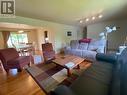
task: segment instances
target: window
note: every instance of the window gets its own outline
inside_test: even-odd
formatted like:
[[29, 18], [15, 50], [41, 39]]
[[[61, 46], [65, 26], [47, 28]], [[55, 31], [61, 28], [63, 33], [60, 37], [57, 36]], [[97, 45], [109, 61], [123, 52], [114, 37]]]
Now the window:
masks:
[[15, 47], [12, 45], [17, 45], [21, 43], [28, 43], [27, 33], [17, 34], [19, 33], [11, 33], [9, 38], [8, 42], [7, 42], [9, 47]]

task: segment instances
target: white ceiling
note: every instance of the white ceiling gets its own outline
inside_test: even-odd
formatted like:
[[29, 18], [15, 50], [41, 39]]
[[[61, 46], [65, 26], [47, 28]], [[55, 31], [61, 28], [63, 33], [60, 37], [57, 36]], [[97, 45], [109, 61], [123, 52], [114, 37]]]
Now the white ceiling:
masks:
[[16, 15], [26, 17], [37, 19], [45, 20], [50, 21], [67, 24], [75, 25], [79, 25], [79, 20], [83, 18], [89, 18], [93, 16], [97, 16], [97, 15], [101, 14], [104, 16], [100, 19], [95, 19], [94, 21], [90, 21], [86, 23], [87, 22], [82, 23], [82, 25], [86, 25], [89, 24], [106, 20], [118, 19], [124, 18], [127, 16], [127, 12], [125, 11], [127, 8], [127, 0], [15, 0], [16, 2]]
[[41, 27], [36, 27], [28, 25], [22, 24], [11, 23], [7, 23], [1, 22], [0, 25], [0, 31], [15, 31], [22, 30], [26, 31], [35, 30]]

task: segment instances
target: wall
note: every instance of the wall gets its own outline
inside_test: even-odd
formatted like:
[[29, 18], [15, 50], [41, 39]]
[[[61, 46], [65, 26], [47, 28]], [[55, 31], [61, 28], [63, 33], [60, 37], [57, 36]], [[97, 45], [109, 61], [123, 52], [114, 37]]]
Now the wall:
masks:
[[[64, 26], [58, 25], [55, 27], [59, 27], [57, 28], [45, 28], [45, 27], [41, 29], [38, 29], [37, 32], [38, 45], [38, 49], [41, 50], [41, 44], [44, 43], [44, 31], [48, 31], [49, 42], [53, 43], [53, 45], [56, 50], [56, 52], [59, 52], [62, 47], [64, 47], [64, 46], [69, 44], [70, 42], [70, 40], [78, 39], [81, 38], [77, 35], [81, 35], [76, 32], [79, 32], [80, 34], [80, 28], [75, 27], [77, 28], [75, 28], [70, 26]], [[72, 31], [72, 36], [67, 36], [67, 31]]]
[[2, 32], [0, 32], [0, 49], [4, 48], [4, 43], [3, 39]]
[[44, 31], [48, 31], [48, 34], [49, 42], [52, 43], [54, 48], [55, 48], [54, 44], [55, 42], [54, 38], [55, 40], [54, 35], [54, 34], [53, 30], [51, 30], [47, 28], [43, 28], [41, 29], [37, 29], [36, 33], [37, 31], [37, 42], [38, 48], [36, 49], [41, 50], [42, 49], [41, 45], [43, 45], [41, 44], [45, 42], [44, 37]]
[[[56, 47], [58, 51], [59, 51], [61, 47], [65, 47], [64, 46], [69, 44], [70, 42], [70, 40], [74, 40], [79, 39], [78, 32], [81, 30], [79, 28], [70, 26], [63, 26], [65, 27], [61, 26], [57, 26], [60, 27], [56, 30], [54, 30], [58, 32], [55, 34], [56, 39], [55, 37], [55, 45], [58, 47]], [[67, 36], [67, 31], [71, 31], [72, 32], [72, 36]]]
[[[79, 32], [83, 29], [81, 29], [82, 27], [71, 26], [69, 25], [61, 24], [47, 21], [39, 20], [28, 18], [17, 16], [15, 17], [17, 18], [0, 18], [0, 22], [4, 22], [17, 23], [31, 25], [40, 27], [44, 28], [44, 31], [43, 29], [38, 31], [35, 31], [35, 34], [37, 34], [38, 46], [40, 50], [41, 48], [41, 43], [43, 43], [42, 38], [43, 40], [43, 34], [45, 33], [43, 33], [46, 28], [47, 30], [48, 29], [50, 33], [49, 32], [50, 40], [53, 44], [55, 48], [56, 52], [59, 52], [60, 48], [64, 45], [62, 44], [67, 44], [71, 41], [69, 40], [75, 39], [79, 39], [81, 36], [81, 32]], [[67, 31], [72, 31], [72, 35], [71, 37], [67, 37], [66, 34]], [[77, 33], [78, 32], [80, 33]]]
[[108, 35], [108, 49], [118, 49], [119, 46], [123, 44], [125, 39], [127, 35], [127, 25], [126, 27], [127, 23], [127, 20], [118, 20], [114, 21], [110, 21], [94, 24], [92, 25], [88, 25], [87, 30], [87, 37], [92, 38], [98, 39], [99, 37], [99, 33], [103, 32], [106, 26], [116, 26], [121, 28], [117, 29], [117, 31], [113, 32]]

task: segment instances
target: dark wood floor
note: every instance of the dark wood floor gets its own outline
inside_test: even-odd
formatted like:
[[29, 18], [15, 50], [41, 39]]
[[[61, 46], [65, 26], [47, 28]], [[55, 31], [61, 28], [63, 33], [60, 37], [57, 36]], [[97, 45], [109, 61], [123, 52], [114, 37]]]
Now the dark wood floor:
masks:
[[0, 67], [0, 95], [45, 95], [44, 93], [39, 87], [29, 74], [24, 70], [22, 72], [18, 73], [17, 74], [17, 70], [16, 69], [10, 70], [9, 74], [7, 75], [5, 71], [3, 69], [1, 65]]

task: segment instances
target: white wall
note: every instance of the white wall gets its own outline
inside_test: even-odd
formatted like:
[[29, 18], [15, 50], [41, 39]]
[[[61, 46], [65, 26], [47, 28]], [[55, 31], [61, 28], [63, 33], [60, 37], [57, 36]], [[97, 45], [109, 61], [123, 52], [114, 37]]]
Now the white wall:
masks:
[[[64, 46], [69, 44], [71, 39], [72, 40], [80, 39], [82, 30], [79, 26], [79, 28], [77, 27], [70, 26], [66, 25], [63, 26], [59, 25], [54, 26], [59, 28], [53, 28], [47, 27], [49, 28], [45, 27], [47, 28], [43, 27], [42, 29], [39, 29], [35, 32], [37, 32], [38, 48], [40, 51], [42, 47], [41, 46], [42, 43], [44, 43], [44, 31], [48, 31], [48, 34], [49, 42], [53, 43], [54, 49], [55, 47], [56, 52], [59, 52], [62, 47], [64, 47]], [[71, 31], [72, 32], [72, 36], [67, 36], [67, 31]]]
[[126, 39], [127, 33], [127, 20], [118, 20], [114, 21], [109, 21], [95, 24], [91, 25], [88, 25], [87, 30], [87, 37], [97, 39], [99, 39], [99, 33], [103, 32], [106, 26], [112, 26], [110, 27], [115, 26], [119, 27], [121, 28], [116, 30], [118, 31], [113, 32], [108, 35], [108, 49], [118, 49], [119, 45], [122, 45], [123, 44], [125, 39]]
[[[44, 28], [40, 29], [40, 28], [36, 30], [37, 34], [37, 48], [38, 50], [42, 50], [42, 43], [46, 42], [44, 40], [44, 31], [48, 31], [48, 34], [49, 42], [53, 44], [53, 47], [55, 42], [54, 39], [55, 39], [54, 36], [55, 33], [53, 32], [54, 31], [47, 28]], [[34, 33], [33, 32], [33, 34], [34, 34]], [[55, 48], [56, 47], [54, 47], [54, 48]]]

